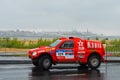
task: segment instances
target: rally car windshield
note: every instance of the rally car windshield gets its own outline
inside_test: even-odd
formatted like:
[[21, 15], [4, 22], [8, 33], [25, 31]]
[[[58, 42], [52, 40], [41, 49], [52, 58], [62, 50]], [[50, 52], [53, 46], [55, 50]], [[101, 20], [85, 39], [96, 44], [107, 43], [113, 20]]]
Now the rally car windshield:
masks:
[[61, 40], [57, 40], [51, 44], [49, 45], [52, 47], [54, 47], [61, 42]]

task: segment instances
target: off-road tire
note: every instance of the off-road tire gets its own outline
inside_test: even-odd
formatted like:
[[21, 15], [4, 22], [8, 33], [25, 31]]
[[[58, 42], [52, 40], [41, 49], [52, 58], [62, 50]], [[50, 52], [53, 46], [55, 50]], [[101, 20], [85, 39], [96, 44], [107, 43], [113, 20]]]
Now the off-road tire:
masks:
[[93, 69], [95, 69], [99, 67], [101, 63], [101, 60], [99, 56], [97, 55], [91, 55], [88, 60], [88, 67], [89, 67]]
[[52, 62], [51, 57], [47, 56], [49, 55], [45, 55], [39, 58], [39, 67], [44, 70], [49, 70], [52, 65]]

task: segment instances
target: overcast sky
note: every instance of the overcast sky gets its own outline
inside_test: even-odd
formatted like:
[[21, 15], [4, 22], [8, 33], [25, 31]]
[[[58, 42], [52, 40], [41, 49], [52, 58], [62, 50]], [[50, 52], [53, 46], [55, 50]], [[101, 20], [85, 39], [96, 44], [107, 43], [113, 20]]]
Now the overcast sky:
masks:
[[0, 30], [14, 30], [18, 29], [22, 30], [45, 31], [53, 31], [57, 30], [60, 31], [64, 30], [69, 31], [75, 30], [83, 32], [88, 30], [95, 33], [109, 35], [120, 35], [120, 0], [0, 0]]

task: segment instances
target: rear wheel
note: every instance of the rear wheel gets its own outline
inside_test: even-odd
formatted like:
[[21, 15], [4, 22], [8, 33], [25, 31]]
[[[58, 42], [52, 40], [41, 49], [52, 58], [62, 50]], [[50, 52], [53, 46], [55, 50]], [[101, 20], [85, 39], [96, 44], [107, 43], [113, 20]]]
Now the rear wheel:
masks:
[[99, 67], [101, 63], [100, 57], [97, 55], [91, 55], [88, 60], [88, 67], [93, 68], [91, 69], [95, 69]]
[[39, 62], [39, 67], [42, 69], [47, 70], [51, 67], [52, 63], [52, 62], [51, 58], [47, 55], [43, 55], [45, 56], [40, 57]]

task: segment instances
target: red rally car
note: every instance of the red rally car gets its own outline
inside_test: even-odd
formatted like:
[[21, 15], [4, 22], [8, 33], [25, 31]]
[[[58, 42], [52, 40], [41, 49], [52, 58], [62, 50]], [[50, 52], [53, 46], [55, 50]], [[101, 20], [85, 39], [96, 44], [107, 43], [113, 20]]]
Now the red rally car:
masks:
[[82, 66], [88, 66], [90, 68], [94, 68], [94, 69], [99, 67], [102, 61], [104, 62], [104, 56], [105, 54], [103, 46], [101, 42], [99, 41], [83, 40], [79, 38], [75, 37], [70, 37], [68, 38], [61, 38], [57, 40], [53, 43], [48, 46], [42, 46], [38, 48], [32, 49], [28, 52], [29, 58], [31, 58], [32, 62], [35, 66], [39, 66], [40, 68], [45, 70], [49, 69], [52, 65], [52, 64], [61, 63], [78, 63]]

